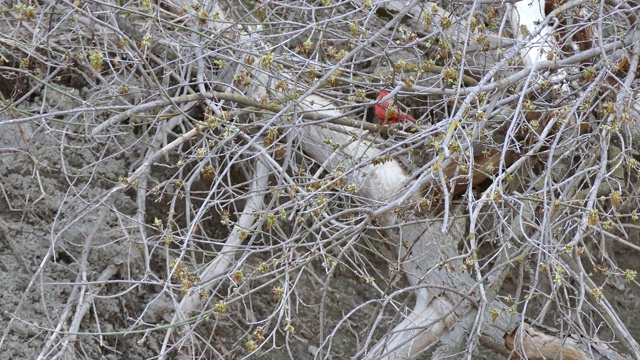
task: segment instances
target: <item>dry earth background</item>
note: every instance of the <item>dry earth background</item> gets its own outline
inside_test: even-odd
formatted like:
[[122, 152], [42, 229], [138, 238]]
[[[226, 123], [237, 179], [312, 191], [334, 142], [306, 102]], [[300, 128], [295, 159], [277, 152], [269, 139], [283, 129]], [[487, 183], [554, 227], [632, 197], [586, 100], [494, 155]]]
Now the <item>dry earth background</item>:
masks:
[[[152, 359], [165, 352], [170, 359], [189, 353], [192, 358], [244, 358], [257, 346], [254, 354], [273, 359], [311, 359], [318, 350], [335, 359], [361, 355], [403, 319], [403, 316], [416, 302], [402, 271], [390, 260], [398, 256], [393, 239], [385, 239], [384, 228], [374, 222], [362, 228], [356, 242], [332, 222], [342, 221], [344, 228], [358, 228], [361, 214], [380, 205], [354, 195], [334, 172], [323, 172], [321, 166], [300, 149], [301, 139], [287, 132], [298, 113], [285, 113], [274, 123], [269, 114], [278, 113], [283, 108], [270, 102], [274, 98], [233, 98], [232, 91], [265, 80], [241, 70], [259, 63], [263, 67], [273, 49], [284, 65], [294, 56], [320, 53], [329, 65], [337, 63], [340, 50], [353, 50], [332, 32], [325, 49], [305, 49], [321, 43], [317, 34], [292, 17], [275, 18], [285, 12], [275, 1], [267, 11], [251, 2], [219, 2], [227, 18], [246, 19], [247, 29], [261, 18], [265, 30], [260, 36], [282, 45], [271, 48], [240, 47], [242, 28], [228, 23], [228, 33], [206, 34], [208, 23], [219, 21], [211, 3], [89, 2], [2, 3], [0, 53], [4, 106], [0, 114], [0, 272], [4, 285], [0, 294], [2, 339], [0, 345], [0, 359]], [[612, 241], [601, 232], [585, 237], [589, 254], [582, 263], [633, 337], [640, 340], [640, 287], [629, 273], [640, 270], [638, 228], [631, 214], [638, 206], [638, 130], [627, 130], [606, 162], [608, 190], [593, 192], [600, 217], [596, 222], [626, 242]], [[506, 299], [529, 288], [535, 295], [526, 301], [508, 303], [540, 323], [558, 328], [576, 320], [555, 306], [557, 296], [574, 305], [582, 300], [562, 292], [581, 287], [574, 277], [557, 290], [552, 275], [540, 279], [534, 269], [555, 264], [536, 257], [536, 251], [508, 271], [498, 297]], [[351, 4], [324, 1], [309, 6], [297, 16], [316, 18], [323, 30], [366, 38], [367, 33], [353, 24], [377, 30], [396, 19], [395, 12], [378, 8], [351, 13]], [[378, 89], [391, 79], [381, 61], [399, 62], [407, 53], [384, 51], [399, 41], [412, 44], [411, 34], [396, 30], [356, 57], [350, 68], [352, 81], [364, 86], [363, 76], [376, 73], [368, 89]], [[574, 149], [577, 157], [555, 165], [576, 176], [573, 195], [592, 185], [596, 176], [583, 169], [580, 161], [596, 147], [597, 125], [587, 125], [591, 132], [574, 132], [583, 145], [572, 147], [568, 141], [563, 149]], [[213, 286], [202, 293], [199, 313], [176, 325], [174, 315], [184, 300], [184, 294], [198, 284], [201, 272], [216, 260], [227, 270], [208, 282]], [[338, 76], [327, 83], [328, 95], [359, 119], [371, 120], [371, 111], [362, 111], [375, 95], [350, 92], [348, 81]], [[477, 236], [484, 239], [474, 251], [487, 265], [498, 261], [492, 257], [508, 246], [495, 236], [492, 222], [499, 218], [484, 219]], [[413, 106], [414, 116], [430, 109], [428, 124], [446, 114], [448, 103], [434, 96], [404, 101]], [[593, 321], [579, 328], [606, 341], [616, 339], [595, 306], [582, 314]], [[539, 187], [522, 185], [545, 171], [544, 159], [517, 173], [520, 192], [544, 193]], [[274, 161], [262, 182], [255, 180], [259, 167], [254, 161], [266, 153]], [[262, 210], [246, 211], [256, 193], [263, 197], [267, 206]], [[288, 85], [275, 78], [259, 84], [285, 93]], [[473, 358], [506, 358], [505, 355], [475, 348]], [[581, 205], [567, 200], [566, 218], [578, 217]], [[247, 228], [239, 227], [241, 214], [254, 215], [260, 220]], [[311, 65], [299, 81], [310, 81], [323, 75]], [[409, 154], [417, 162], [406, 165], [408, 169], [419, 168], [428, 154]], [[390, 137], [380, 147], [402, 142], [410, 131]], [[419, 49], [426, 60], [437, 51], [445, 63], [455, 57], [443, 57], [442, 51]], [[619, 183], [624, 199], [617, 205], [611, 190]], [[573, 235], [574, 227], [567, 222], [553, 228]], [[589, 84], [575, 89], [578, 94], [596, 92]], [[479, 8], [489, 24], [490, 3]], [[497, 7], [493, 18], [505, 17], [505, 8]], [[616, 220], [612, 230], [597, 221]], [[241, 241], [230, 246], [226, 239], [235, 236]], [[197, 95], [217, 89], [219, 96]], [[541, 204], [537, 209], [543, 215], [550, 205]], [[336, 17], [330, 26], [318, 19]], [[406, 217], [424, 215], [407, 209]], [[320, 192], [322, 196], [305, 195], [305, 191]], [[432, 359], [432, 351], [418, 356]], [[610, 344], [624, 350], [616, 340]], [[232, 258], [219, 258], [227, 251]]]

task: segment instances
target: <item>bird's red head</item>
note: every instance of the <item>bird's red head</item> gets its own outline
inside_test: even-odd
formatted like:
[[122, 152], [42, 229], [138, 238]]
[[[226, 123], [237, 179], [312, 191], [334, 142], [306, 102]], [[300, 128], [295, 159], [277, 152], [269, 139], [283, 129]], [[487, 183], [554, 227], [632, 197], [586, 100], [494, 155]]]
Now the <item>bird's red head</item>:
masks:
[[389, 94], [389, 91], [385, 90], [381, 90], [377, 98], [377, 100], [380, 100]]

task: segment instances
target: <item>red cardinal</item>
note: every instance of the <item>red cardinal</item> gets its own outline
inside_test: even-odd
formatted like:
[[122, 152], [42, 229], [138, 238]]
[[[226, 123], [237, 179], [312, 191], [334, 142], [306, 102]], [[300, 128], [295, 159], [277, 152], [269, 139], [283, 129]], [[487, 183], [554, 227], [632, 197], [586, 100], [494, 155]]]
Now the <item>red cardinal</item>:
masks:
[[[387, 124], [389, 125], [394, 124], [402, 120], [406, 120], [411, 122], [416, 123], [415, 119], [398, 109], [398, 107], [393, 104], [394, 100], [392, 98], [385, 101], [379, 103], [375, 105], [375, 112], [379, 120], [383, 124]], [[381, 90], [376, 100], [379, 101], [389, 94], [389, 92], [385, 90]]]

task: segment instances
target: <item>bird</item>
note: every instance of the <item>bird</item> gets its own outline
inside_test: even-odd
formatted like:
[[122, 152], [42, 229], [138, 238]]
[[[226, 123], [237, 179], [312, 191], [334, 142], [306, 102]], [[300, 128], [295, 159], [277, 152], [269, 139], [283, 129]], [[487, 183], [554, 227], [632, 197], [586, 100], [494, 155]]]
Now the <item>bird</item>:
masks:
[[[397, 123], [401, 120], [406, 120], [411, 122], [415, 124], [416, 120], [410, 116], [398, 109], [398, 107], [394, 105], [394, 100], [391, 98], [387, 100], [380, 102], [374, 107], [376, 115], [381, 123], [391, 125]], [[389, 94], [389, 92], [385, 90], [381, 90], [376, 100], [379, 101]]]

